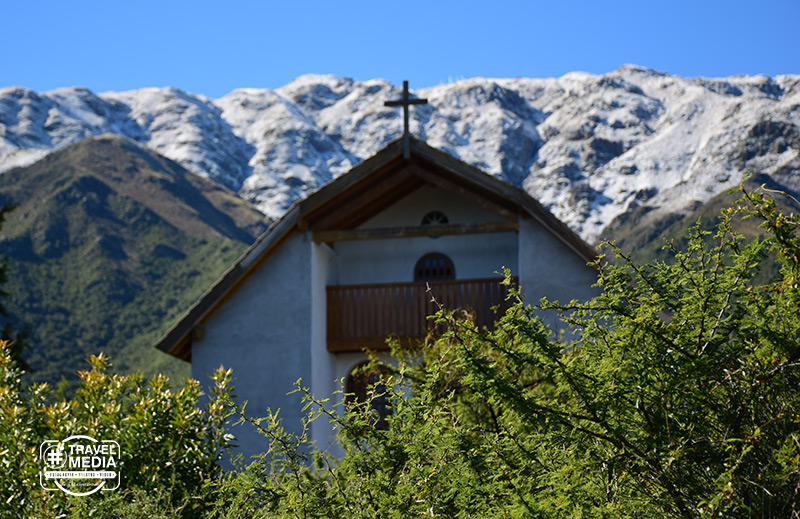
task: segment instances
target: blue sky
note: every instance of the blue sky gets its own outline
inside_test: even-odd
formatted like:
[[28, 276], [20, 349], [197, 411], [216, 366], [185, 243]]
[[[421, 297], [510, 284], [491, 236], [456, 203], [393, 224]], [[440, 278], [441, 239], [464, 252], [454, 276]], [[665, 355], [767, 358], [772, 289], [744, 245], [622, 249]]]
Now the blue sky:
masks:
[[239, 87], [277, 88], [306, 73], [332, 74], [360, 79], [383, 78], [397, 84], [408, 78], [413, 89], [469, 77], [551, 77], [577, 70], [603, 74], [628, 62], [682, 76], [725, 76], [737, 74], [800, 74], [800, 0], [658, 1], [449, 1], [234, 1], [225, 2], [161, 0], [52, 1], [6, 0], [0, 8], [0, 42], [4, 51], [0, 66], [0, 87], [17, 85], [41, 91], [70, 86], [85, 86], [96, 92], [166, 85], [217, 98]]

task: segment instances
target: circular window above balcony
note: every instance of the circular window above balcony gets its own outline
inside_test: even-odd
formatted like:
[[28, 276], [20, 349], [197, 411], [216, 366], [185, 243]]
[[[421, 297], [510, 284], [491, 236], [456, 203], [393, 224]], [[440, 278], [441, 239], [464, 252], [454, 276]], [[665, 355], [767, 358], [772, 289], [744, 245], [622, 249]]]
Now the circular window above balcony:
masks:
[[426, 214], [423, 218], [421, 224], [423, 226], [428, 226], [445, 225], [449, 224], [449, 220], [447, 216], [443, 213], [439, 211], [431, 211]]

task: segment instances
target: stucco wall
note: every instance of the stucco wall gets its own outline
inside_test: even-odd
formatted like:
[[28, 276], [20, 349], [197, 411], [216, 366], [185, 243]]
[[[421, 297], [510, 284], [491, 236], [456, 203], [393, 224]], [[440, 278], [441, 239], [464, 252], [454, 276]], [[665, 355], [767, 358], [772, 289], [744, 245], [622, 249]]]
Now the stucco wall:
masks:
[[[441, 252], [453, 259], [457, 279], [494, 277], [505, 266], [517, 272], [518, 253], [517, 234], [513, 232], [490, 234], [379, 240], [336, 242], [331, 249], [326, 245], [314, 245], [313, 250], [313, 295], [315, 314], [314, 323], [324, 324], [325, 290], [316, 283], [341, 284], [404, 282], [413, 281], [413, 270], [418, 259], [428, 252]], [[418, 226], [427, 212], [436, 210], [447, 214], [450, 224], [473, 224], [504, 220], [500, 216], [462, 197], [431, 186], [423, 186], [362, 224], [359, 228], [372, 228]], [[313, 389], [316, 394], [328, 396], [341, 389], [339, 381], [367, 357], [362, 353], [331, 354], [327, 352], [323, 328], [314, 332], [314, 353], [313, 370]], [[312, 434], [319, 447], [337, 449], [329, 444], [332, 432], [326, 421], [318, 420], [312, 427]], [[335, 396], [331, 402], [339, 401], [341, 397]]]
[[[535, 305], [544, 297], [566, 303], [574, 299], [585, 301], [599, 294], [599, 289], [591, 287], [597, 280], [596, 271], [552, 234], [530, 217], [520, 218], [519, 265], [520, 286], [527, 304]], [[552, 313], [542, 316], [549, 325], [558, 329], [557, 316]]]
[[[502, 233], [380, 240], [339, 242], [335, 244], [334, 269], [331, 273], [331, 284], [351, 284], [413, 281], [413, 270], [418, 259], [426, 253], [439, 252], [449, 256], [454, 262], [457, 279], [493, 277], [495, 272], [507, 267], [516, 273], [518, 257], [516, 232]], [[503, 220], [500, 216], [461, 196], [430, 186], [424, 186], [389, 207], [360, 226], [364, 228], [419, 226], [423, 218], [428, 212], [436, 210], [446, 214], [450, 224], [475, 224]]]
[[425, 254], [432, 252], [440, 252], [451, 258], [455, 267], [456, 279], [463, 279], [493, 277], [505, 266], [516, 272], [518, 258], [516, 232], [455, 236], [444, 236], [436, 238], [423, 237], [383, 240], [340, 242], [335, 245], [335, 266], [334, 284], [384, 283], [389, 282], [413, 282], [413, 273], [417, 260]]
[[429, 185], [424, 185], [363, 223], [359, 228], [376, 228], [398, 226], [416, 226], [421, 225], [422, 218], [430, 211], [439, 211], [447, 214], [450, 224], [471, 223], [483, 223], [504, 220], [499, 215], [457, 194]]
[[[220, 366], [233, 368], [234, 384], [241, 401], [248, 400], [247, 414], [261, 418], [268, 407], [274, 410], [280, 408], [285, 427], [290, 430], [297, 430], [301, 414], [298, 395], [287, 396], [298, 377], [310, 384], [311, 374], [310, 350], [311, 336], [311, 243], [306, 235], [296, 234], [287, 240], [211, 318], [205, 325], [203, 338], [193, 342], [192, 361], [192, 376], [203, 382], [209, 381], [207, 376]], [[238, 428], [232, 432], [237, 436], [241, 447], [240, 451], [246, 458], [265, 449], [267, 443], [251, 428]]]
[[[311, 349], [312, 353], [311, 362], [311, 391], [320, 398], [329, 398], [339, 389], [334, 380], [343, 376], [337, 373], [335, 367], [336, 355], [330, 354], [327, 350], [326, 332], [327, 328], [327, 312], [326, 289], [333, 267], [334, 250], [326, 244], [317, 244], [311, 243], [311, 303], [312, 312]], [[327, 448], [333, 437], [333, 430], [330, 424], [323, 416], [312, 423], [311, 434], [318, 447], [323, 449]]]

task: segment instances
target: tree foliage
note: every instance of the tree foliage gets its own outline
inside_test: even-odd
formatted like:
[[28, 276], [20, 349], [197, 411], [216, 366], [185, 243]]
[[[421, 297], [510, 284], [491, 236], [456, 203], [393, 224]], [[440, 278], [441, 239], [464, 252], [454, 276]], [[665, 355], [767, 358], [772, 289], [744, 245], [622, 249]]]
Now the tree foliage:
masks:
[[[10, 318], [9, 312], [1, 300], [11, 294], [0, 288], [0, 323], [0, 341], [5, 341], [14, 361], [23, 369], [27, 371], [31, 369], [26, 360], [22, 356], [22, 351], [28, 347], [28, 341], [29, 331], [25, 329], [21, 330], [16, 330], [14, 324]], [[7, 258], [0, 258], [0, 287], [4, 287], [8, 279], [7, 274]], [[0, 208], [0, 227], [4, 221], [7, 213], [14, 209], [14, 206], [7, 205]]]
[[[694, 227], [685, 251], [672, 247], [673, 261], [640, 266], [629, 261], [609, 262], [602, 258], [596, 264], [602, 294], [587, 303], [542, 302], [535, 307], [526, 306], [516, 290], [511, 291], [515, 302], [490, 332], [443, 310], [434, 318], [449, 331], [415, 351], [393, 348], [394, 361], [380, 366], [380, 383], [371, 387], [371, 398], [388, 397], [393, 409], [386, 429], [374, 427], [379, 417], [369, 402], [345, 404], [346, 398], [318, 399], [300, 385], [307, 404], [300, 434], [287, 432], [276, 412], [255, 420], [236, 408], [241, 420], [252, 422], [265, 435], [265, 454], [244, 470], [222, 474], [216, 465], [232, 403], [229, 372], [218, 372], [211, 406], [203, 410], [195, 407], [201, 390], [195, 381], [175, 394], [161, 376], [144, 385], [141, 378], [109, 375], [105, 358], [93, 358], [91, 371], [81, 373], [81, 387], [71, 400], [49, 396], [46, 386], [20, 387], [19, 370], [7, 355], [0, 360], [1, 472], [0, 499], [19, 515], [133, 517], [405, 518], [409, 517], [498, 518], [512, 517], [603, 518], [800, 517], [800, 243], [797, 217], [779, 212], [770, 198], [746, 194], [744, 202], [724, 212], [714, 235]], [[38, 490], [36, 448], [42, 439], [78, 433], [118, 438], [125, 456], [123, 489], [84, 499]], [[329, 420], [336, 430], [338, 447], [330, 449], [312, 444], [310, 430], [316, 420]], [[540, 312], [559, 312], [571, 331], [568, 343], [541, 323]], [[747, 218], [759, 220], [768, 233], [765, 239], [746, 240], [735, 231], [737, 222]], [[781, 273], [769, 282], [757, 281], [759, 266], [777, 260]]]
[[[80, 385], [70, 399], [53, 393], [47, 384], [38, 384], [25, 388], [21, 381], [22, 372], [12, 358], [7, 343], [0, 343], [0, 485], [0, 509], [6, 517], [86, 517], [95, 512], [104, 517], [131, 517], [148, 510], [160, 510], [168, 517], [198, 517], [205, 506], [204, 487], [221, 474], [217, 462], [225, 443], [223, 428], [229, 413], [225, 404], [229, 390], [230, 372], [218, 371], [214, 377], [214, 396], [204, 408], [197, 408], [201, 392], [198, 381], [188, 380], [182, 389], [173, 392], [166, 377], [156, 376], [145, 382], [139, 373], [126, 376], [110, 374], [108, 358], [102, 355], [88, 359], [92, 368], [79, 373]], [[38, 460], [40, 444], [45, 440], [61, 440], [80, 433], [101, 440], [115, 440], [120, 446], [119, 470], [122, 479], [119, 491], [97, 493], [86, 497], [73, 497], [59, 491], [46, 491], [40, 485], [40, 474], [44, 465]], [[128, 513], [117, 515], [127, 507]]]
[[[587, 303], [560, 304], [543, 301], [539, 308], [559, 311], [575, 333], [573, 342], [562, 344], [519, 299], [490, 333], [442, 311], [437, 317], [450, 331], [415, 354], [395, 349], [396, 362], [384, 369], [384, 381], [372, 391], [386, 391], [395, 406], [387, 430], [374, 429], [375, 413], [368, 405], [341, 410], [307, 393], [306, 431], [314, 420], [329, 419], [334, 423], [343, 452], [336, 456], [312, 447], [307, 432], [294, 436], [285, 431], [274, 413], [257, 422], [268, 440], [269, 452], [242, 474], [229, 476], [218, 493], [217, 517], [610, 517], [800, 517], [800, 246], [797, 217], [777, 212], [771, 198], [746, 194], [746, 203], [724, 212], [715, 236], [694, 228], [686, 251], [674, 250], [674, 262], [648, 265], [596, 263], [602, 295]], [[769, 236], [748, 242], [733, 229], [741, 218], [759, 218]], [[771, 257], [781, 263], [780, 277], [766, 284], [752, 280], [760, 265]]]

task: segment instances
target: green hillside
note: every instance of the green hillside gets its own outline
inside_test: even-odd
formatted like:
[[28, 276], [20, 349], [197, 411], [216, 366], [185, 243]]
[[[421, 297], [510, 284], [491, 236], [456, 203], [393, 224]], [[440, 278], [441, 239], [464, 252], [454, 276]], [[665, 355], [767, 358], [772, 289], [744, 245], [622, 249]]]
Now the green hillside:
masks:
[[101, 352], [111, 355], [118, 371], [140, 369], [147, 373], [158, 371], [178, 377], [189, 374], [189, 366], [152, 348], [158, 338], [224, 270], [266, 226], [262, 215], [229, 191], [128, 140], [119, 137], [105, 136], [83, 141], [52, 154], [28, 167], [14, 169], [0, 176], [0, 205], [15, 204], [2, 229], [0, 253], [8, 258], [7, 304], [13, 322], [30, 328], [32, 347], [22, 354], [33, 368], [33, 381], [57, 381], [85, 368], [84, 357]]
[[[743, 195], [738, 190], [731, 193], [723, 193], [685, 213], [674, 213], [666, 217], [653, 215], [646, 206], [640, 207], [622, 217], [615, 219], [604, 231], [602, 238], [606, 240], [613, 240], [619, 248], [639, 264], [649, 263], [655, 260], [669, 260], [673, 255], [664, 247], [667, 242], [673, 241], [678, 249], [686, 250], [688, 229], [700, 221], [700, 228], [713, 233], [716, 231], [720, 213], [723, 209], [734, 205]], [[764, 186], [774, 198], [780, 209], [787, 213], [798, 213], [800, 209], [800, 194], [766, 175], [758, 174], [745, 179], [744, 186], [748, 192], [754, 192]], [[756, 220], [747, 220], [738, 224], [737, 231], [749, 237], [764, 236]], [[777, 267], [772, 263], [765, 265], [760, 276], [762, 281], [773, 278], [777, 272]]]

